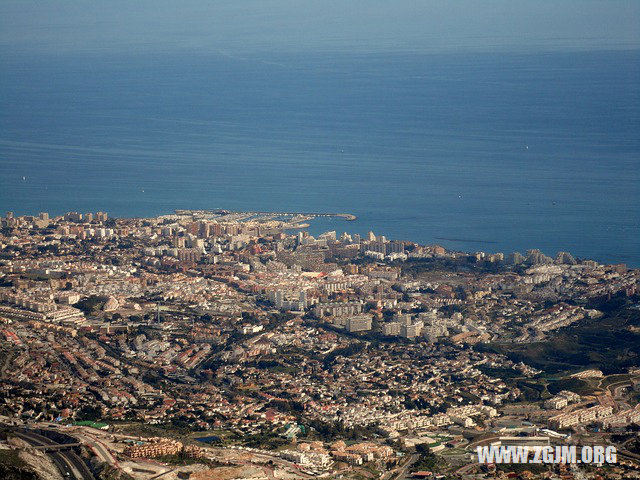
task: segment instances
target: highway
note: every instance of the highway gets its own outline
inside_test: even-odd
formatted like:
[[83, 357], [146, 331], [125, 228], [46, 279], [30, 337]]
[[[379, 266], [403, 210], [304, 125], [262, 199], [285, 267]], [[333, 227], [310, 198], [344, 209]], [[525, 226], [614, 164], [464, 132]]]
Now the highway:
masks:
[[[47, 454], [53, 461], [65, 479], [66, 478], [80, 480], [95, 480], [95, 478], [84, 462], [78, 457], [72, 449], [65, 451], [47, 452]], [[48, 438], [29, 430], [23, 430], [15, 432], [18, 437], [33, 446], [37, 447], [62, 445]]]
[[120, 468], [117, 460], [111, 452], [104, 444], [94, 437], [86, 433], [82, 433], [82, 434], [74, 432], [74, 436], [81, 440], [88, 445], [101, 460], [119, 469]]

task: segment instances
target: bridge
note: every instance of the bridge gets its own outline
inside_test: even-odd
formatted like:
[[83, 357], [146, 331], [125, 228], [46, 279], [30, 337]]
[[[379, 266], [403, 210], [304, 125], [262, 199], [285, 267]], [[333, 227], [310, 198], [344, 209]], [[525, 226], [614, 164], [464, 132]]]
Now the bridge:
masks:
[[78, 442], [71, 442], [63, 444], [57, 443], [41, 434], [52, 431], [43, 429], [37, 430], [24, 429], [15, 431], [15, 435], [28, 443], [31, 447], [42, 451], [48, 455], [54, 463], [64, 478], [68, 478], [78, 480], [95, 480], [94, 475], [80, 457], [74, 452], [73, 448], [82, 444]]
[[65, 450], [74, 448], [79, 447], [83, 444], [80, 443], [69, 443], [65, 444], [53, 444], [41, 445], [33, 446], [33, 448], [46, 452], [51, 452]]

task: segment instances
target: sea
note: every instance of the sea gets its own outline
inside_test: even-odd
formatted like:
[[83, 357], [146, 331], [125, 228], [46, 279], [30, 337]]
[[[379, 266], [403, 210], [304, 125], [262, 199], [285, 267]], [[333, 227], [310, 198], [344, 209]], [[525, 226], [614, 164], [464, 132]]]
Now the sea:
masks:
[[390, 239], [409, 240], [463, 251], [508, 252], [537, 248], [549, 255], [568, 250], [576, 257], [640, 267], [640, 50], [560, 52], [372, 53], [329, 52], [237, 55], [224, 52], [21, 54], [0, 53], [0, 210], [24, 214], [105, 211], [116, 217], [149, 216], [172, 213], [176, 209], [225, 209], [249, 211], [338, 212], [356, 214], [357, 221], [325, 218], [311, 223], [313, 235], [326, 230], [365, 234], [371, 230]]

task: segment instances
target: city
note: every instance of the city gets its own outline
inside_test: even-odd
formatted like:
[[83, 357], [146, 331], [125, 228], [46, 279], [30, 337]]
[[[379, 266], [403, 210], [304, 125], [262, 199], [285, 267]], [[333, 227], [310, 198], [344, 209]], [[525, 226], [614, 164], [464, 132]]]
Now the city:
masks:
[[[621, 264], [604, 265], [563, 252], [551, 257], [535, 249], [522, 253], [455, 252], [438, 245], [422, 245], [369, 232], [365, 235], [329, 232], [313, 237], [305, 229], [320, 214], [179, 210], [153, 218], [112, 218], [105, 212], [2, 217], [0, 234], [0, 454], [0, 473], [38, 471], [42, 478], [85, 478], [296, 479], [513, 478], [604, 479], [638, 478], [640, 470], [640, 300], [637, 291], [640, 271]], [[614, 465], [592, 465], [576, 470], [564, 465], [479, 465], [473, 456], [477, 445], [616, 445], [620, 461]], [[349, 229], [354, 215], [338, 214]]]

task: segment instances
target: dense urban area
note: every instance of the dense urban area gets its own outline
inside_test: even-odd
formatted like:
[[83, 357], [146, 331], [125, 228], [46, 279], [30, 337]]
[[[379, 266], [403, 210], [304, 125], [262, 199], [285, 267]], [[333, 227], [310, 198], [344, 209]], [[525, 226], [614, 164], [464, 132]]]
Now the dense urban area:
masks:
[[[23, 216], [6, 215], [0, 222], [0, 478], [30, 479], [271, 479], [540, 478], [570, 480], [640, 478], [640, 298], [637, 293], [640, 270], [575, 258], [566, 251], [550, 257], [535, 249], [520, 253], [455, 252], [440, 246], [393, 240], [371, 232], [363, 236], [332, 231], [313, 237], [304, 230], [319, 214], [213, 211], [181, 211], [155, 218], [111, 218], [105, 213]], [[475, 452], [482, 445], [614, 445], [618, 460], [611, 464], [479, 464]], [[336, 224], [346, 229], [358, 224], [352, 215], [336, 215]]]

